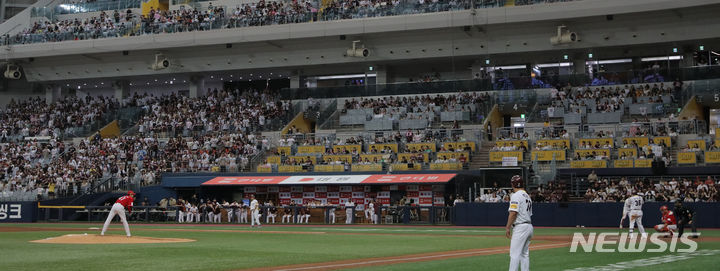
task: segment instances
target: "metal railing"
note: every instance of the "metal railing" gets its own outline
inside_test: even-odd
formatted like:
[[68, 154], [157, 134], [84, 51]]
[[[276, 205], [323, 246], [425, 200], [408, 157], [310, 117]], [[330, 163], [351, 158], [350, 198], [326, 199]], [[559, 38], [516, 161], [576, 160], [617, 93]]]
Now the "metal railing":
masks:
[[[260, 223], [265, 224], [368, 224], [374, 223], [382, 224], [451, 224], [454, 213], [452, 207], [444, 206], [403, 206], [393, 205], [376, 207], [374, 212], [368, 212], [358, 207], [352, 207], [348, 209], [342, 206], [272, 206], [262, 205], [260, 209]], [[250, 211], [246, 208], [233, 208], [221, 206], [220, 215], [226, 214], [225, 219], [215, 219], [206, 212], [191, 213], [182, 211], [178, 206], [133, 206], [132, 213], [126, 213], [129, 221], [160, 222], [178, 222], [182, 215], [184, 223], [250, 224]], [[52, 220], [61, 221], [74, 217], [77, 221], [101, 221], [105, 220], [112, 206], [86, 206], [82, 209], [62, 208], [40, 208], [37, 220], [46, 221]], [[191, 218], [191, 222], [186, 218]]]
[[123, 13], [128, 9], [136, 9], [141, 8], [141, 4], [144, 0], [121, 0], [119, 1], [113, 0], [79, 1], [65, 0], [53, 7], [32, 8], [31, 17], [45, 17], [53, 20], [58, 15], [73, 14], [116, 10]]

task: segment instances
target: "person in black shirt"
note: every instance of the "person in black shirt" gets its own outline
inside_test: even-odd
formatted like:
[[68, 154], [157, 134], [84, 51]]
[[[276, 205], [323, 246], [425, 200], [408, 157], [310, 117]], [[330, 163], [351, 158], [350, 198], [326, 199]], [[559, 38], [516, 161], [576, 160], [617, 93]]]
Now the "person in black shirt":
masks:
[[691, 210], [683, 206], [682, 201], [684, 200], [680, 199], [675, 203], [674, 212], [675, 216], [676, 214], [679, 238], [680, 236], [681, 238], [684, 231], [685, 224], [690, 225], [693, 233], [692, 238], [697, 238], [697, 230], [696, 223], [694, 223], [695, 213]]

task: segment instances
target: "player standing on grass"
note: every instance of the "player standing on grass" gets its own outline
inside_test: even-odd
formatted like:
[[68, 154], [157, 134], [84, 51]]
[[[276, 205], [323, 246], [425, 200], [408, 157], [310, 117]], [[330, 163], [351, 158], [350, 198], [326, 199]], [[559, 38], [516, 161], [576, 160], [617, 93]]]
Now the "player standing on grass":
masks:
[[251, 201], [250, 205], [251, 217], [251, 227], [255, 227], [256, 225], [261, 228], [260, 219], [259, 209], [260, 207], [258, 201], [256, 200], [254, 194], [250, 196]]
[[115, 215], [118, 215], [120, 219], [123, 224], [127, 237], [131, 237], [131, 235], [125, 214], [125, 210], [126, 208], [130, 214], [132, 212], [132, 208], [135, 197], [135, 193], [132, 191], [128, 191], [127, 195], [122, 197], [118, 198], [112, 207], [104, 224], [101, 232], [101, 236], [104, 235], [108, 227]]
[[530, 262], [529, 259], [529, 246], [533, 233], [533, 227], [531, 223], [532, 209], [532, 201], [530, 197], [524, 189], [524, 183], [522, 177], [516, 175], [511, 178], [511, 185], [513, 189], [513, 193], [510, 198], [509, 214], [506, 226], [506, 237], [511, 238], [510, 253], [510, 258], [509, 271], [515, 271], [520, 267], [522, 271], [528, 271]]
[[642, 220], [643, 214], [642, 207], [644, 203], [643, 193], [638, 190], [637, 194], [626, 199], [624, 206], [623, 213], [620, 224], [620, 228], [622, 228], [622, 223], [627, 216], [629, 219], [629, 233], [632, 234], [634, 229], [634, 224], [637, 223], [638, 229], [642, 237], [647, 237], [647, 233], [646, 233], [642, 224]]

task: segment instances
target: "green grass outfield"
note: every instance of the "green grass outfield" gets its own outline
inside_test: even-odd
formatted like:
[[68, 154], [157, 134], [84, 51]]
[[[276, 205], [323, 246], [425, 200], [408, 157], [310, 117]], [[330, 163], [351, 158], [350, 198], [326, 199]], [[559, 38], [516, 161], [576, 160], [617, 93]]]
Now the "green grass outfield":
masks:
[[[224, 225], [175, 225], [171, 224], [131, 225], [133, 236], [186, 238], [198, 240], [190, 243], [144, 244], [100, 244], [94, 245], [29, 243], [29, 241], [73, 233], [99, 233], [89, 227], [102, 227], [100, 223], [74, 224], [68, 223], [54, 224], [37, 223], [33, 224], [0, 224], [0, 266], [5, 270], [230, 270], [291, 265], [407, 255], [411, 257], [420, 253], [443, 252], [474, 249], [486, 249], [494, 251], [491, 255], [473, 256], [408, 263], [389, 263], [366, 267], [342, 266], [354, 270], [507, 270], [509, 256], [499, 248], [509, 246], [509, 240], [505, 238], [503, 229], [483, 227], [383, 226], [333, 226], [321, 225], [299, 226], [267, 226], [258, 230], [251, 230], [248, 226]], [[710, 256], [666, 252], [662, 253], [570, 253], [568, 247], [531, 251], [531, 270], [565, 270], [584, 267], [600, 267], [615, 264], [614, 268], [597, 270], [720, 270], [720, 253]], [[569, 239], [573, 232], [618, 232], [618, 229], [535, 228], [536, 244], [552, 244], [551, 237]], [[698, 250], [720, 250], [720, 230], [702, 230]], [[622, 269], [623, 263], [634, 260], [645, 261], [647, 266]], [[123, 234], [120, 224], [114, 223], [109, 234]], [[34, 231], [4, 232], [6, 227], [27, 228]], [[656, 264], [646, 259], [666, 260], [679, 255], [672, 262]], [[63, 231], [58, 228], [73, 230], [78, 231]]]

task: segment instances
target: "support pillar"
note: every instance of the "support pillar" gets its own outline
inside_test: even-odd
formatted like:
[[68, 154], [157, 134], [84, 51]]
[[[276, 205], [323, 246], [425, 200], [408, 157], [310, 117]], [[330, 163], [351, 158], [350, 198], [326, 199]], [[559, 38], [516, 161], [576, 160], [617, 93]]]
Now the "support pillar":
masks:
[[[374, 73], [376, 74], [375, 81], [375, 90], [378, 94], [384, 92], [382, 91], [386, 89], [386, 84], [388, 84], [388, 70], [387, 66], [383, 65], [377, 65], [379, 66], [374, 66], [374, 71], [368, 71], [368, 73], [376, 72]], [[367, 85], [369, 83], [366, 76], [366, 80], [365, 84]]]
[[374, 67], [374, 71], [376, 75], [376, 85], [384, 85], [388, 83], [388, 70], [387, 66], [383, 65], [379, 65]]
[[484, 64], [481, 60], [477, 60], [472, 63], [471, 67], [471, 71], [470, 78], [475, 79], [483, 79], [485, 78], [484, 73]]
[[114, 82], [113, 81], [114, 97], [118, 102], [122, 103], [124, 99], [124, 98], [128, 96], [129, 88], [129, 81], [119, 80]]
[[205, 85], [204, 87], [205, 80], [203, 76], [193, 76], [190, 78], [189, 91], [189, 97], [192, 98], [196, 98], [204, 95], [204, 93]]
[[690, 67], [695, 65], [694, 60], [694, 56], [693, 52], [683, 52], [683, 55], [682, 53], [683, 58], [681, 64], [681, 68], [686, 67]]
[[583, 75], [581, 74], [586, 74], [586, 59], [581, 57], [577, 57], [579, 58], [575, 58], [571, 61], [573, 62], [573, 66], [574, 74]]
[[290, 77], [290, 88], [292, 89], [296, 89], [301, 87], [301, 71], [299, 70], [293, 70]]
[[61, 97], [62, 90], [61, 86], [53, 84], [46, 86], [45, 95], [46, 103], [50, 104], [60, 99]]

